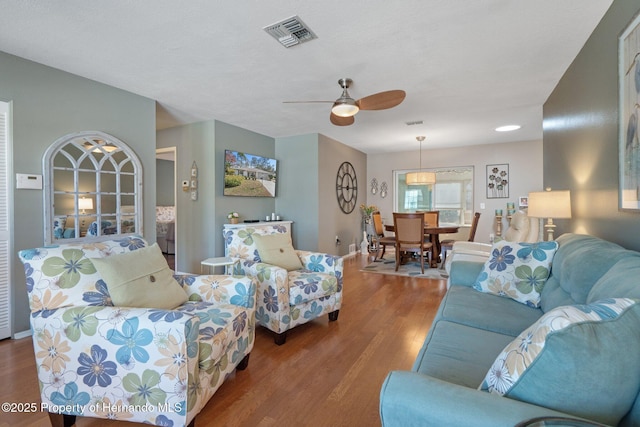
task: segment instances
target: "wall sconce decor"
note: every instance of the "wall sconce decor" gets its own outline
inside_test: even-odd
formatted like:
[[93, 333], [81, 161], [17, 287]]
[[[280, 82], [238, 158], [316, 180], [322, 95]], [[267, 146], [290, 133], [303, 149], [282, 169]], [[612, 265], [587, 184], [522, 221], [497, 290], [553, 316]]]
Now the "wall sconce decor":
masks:
[[381, 198], [385, 198], [387, 195], [388, 191], [388, 187], [386, 182], [382, 182], [380, 189], [380, 196]]
[[378, 182], [376, 178], [372, 178], [371, 183], [371, 192], [373, 195], [377, 194], [378, 190]]

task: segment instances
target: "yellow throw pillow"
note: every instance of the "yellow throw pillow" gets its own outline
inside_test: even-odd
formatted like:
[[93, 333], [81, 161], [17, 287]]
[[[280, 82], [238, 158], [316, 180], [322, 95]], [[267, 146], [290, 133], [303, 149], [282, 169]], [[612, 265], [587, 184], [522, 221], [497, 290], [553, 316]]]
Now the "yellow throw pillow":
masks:
[[150, 246], [125, 253], [113, 255], [103, 258], [92, 258], [91, 260], [107, 286], [114, 306], [168, 309], [174, 309], [188, 300], [188, 294], [175, 279], [158, 245], [155, 243]]
[[289, 271], [301, 269], [303, 266], [299, 258], [292, 245], [290, 235], [286, 233], [278, 233], [269, 235], [260, 235], [254, 234], [253, 236], [261, 261], [265, 263], [281, 267]]

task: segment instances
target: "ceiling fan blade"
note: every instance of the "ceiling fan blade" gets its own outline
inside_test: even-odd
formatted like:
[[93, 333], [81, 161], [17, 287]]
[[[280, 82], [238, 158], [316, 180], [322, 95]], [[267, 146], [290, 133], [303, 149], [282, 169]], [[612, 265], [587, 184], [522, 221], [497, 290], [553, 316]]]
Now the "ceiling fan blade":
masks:
[[402, 90], [392, 90], [378, 93], [362, 98], [356, 102], [361, 110], [381, 110], [394, 107], [400, 104], [405, 98], [406, 92]]
[[330, 119], [331, 123], [337, 126], [347, 126], [351, 125], [355, 122], [354, 116], [346, 117], [342, 117], [338, 116], [333, 113], [330, 114]]
[[283, 101], [283, 103], [333, 103], [336, 101], [325, 101], [316, 100], [312, 101]]

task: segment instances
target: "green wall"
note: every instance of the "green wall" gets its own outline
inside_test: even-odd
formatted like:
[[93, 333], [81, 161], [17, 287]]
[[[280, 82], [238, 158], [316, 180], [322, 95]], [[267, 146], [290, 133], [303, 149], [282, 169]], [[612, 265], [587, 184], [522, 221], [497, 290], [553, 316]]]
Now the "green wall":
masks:
[[640, 214], [618, 210], [618, 36], [638, 12], [640, 5], [637, 0], [615, 0], [591, 36], [557, 85], [545, 104], [543, 109], [544, 123], [543, 149], [544, 165], [544, 186], [559, 190], [571, 190], [573, 216], [571, 220], [557, 220], [556, 236], [564, 232], [575, 232], [595, 235], [618, 243], [628, 248], [640, 250], [640, 240], [636, 239], [640, 231]]
[[78, 131], [93, 130], [106, 132], [122, 140], [136, 152], [143, 164], [144, 200], [144, 235], [149, 239], [155, 239], [155, 126], [155, 101], [4, 53], [0, 51], [0, 100], [12, 102], [13, 141], [11, 159], [13, 175], [9, 181], [13, 223], [13, 234], [12, 257], [10, 261], [12, 282], [12, 327], [13, 333], [29, 330], [29, 312], [23, 267], [16, 254], [19, 250], [42, 246], [44, 242], [43, 215], [43, 192], [39, 190], [15, 190], [15, 173], [42, 174], [42, 157], [47, 147], [61, 136]]

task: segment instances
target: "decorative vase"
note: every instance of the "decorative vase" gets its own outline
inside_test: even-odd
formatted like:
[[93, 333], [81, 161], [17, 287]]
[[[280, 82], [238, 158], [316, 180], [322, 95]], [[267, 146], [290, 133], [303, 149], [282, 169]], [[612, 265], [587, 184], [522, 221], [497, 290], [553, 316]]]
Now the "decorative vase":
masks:
[[238, 224], [239, 220], [239, 219], [234, 217], [229, 219], [230, 224]]

